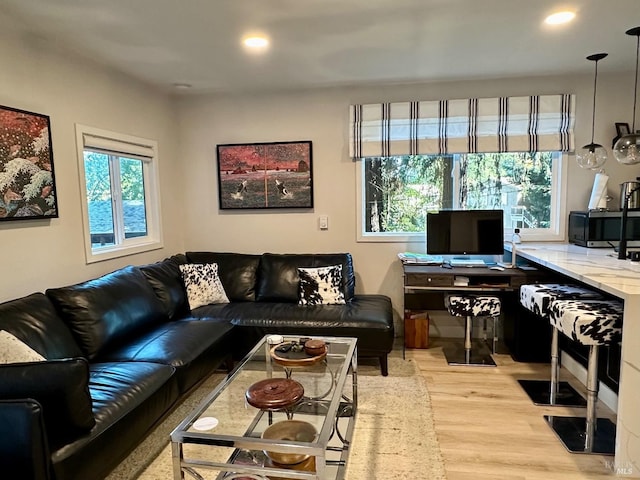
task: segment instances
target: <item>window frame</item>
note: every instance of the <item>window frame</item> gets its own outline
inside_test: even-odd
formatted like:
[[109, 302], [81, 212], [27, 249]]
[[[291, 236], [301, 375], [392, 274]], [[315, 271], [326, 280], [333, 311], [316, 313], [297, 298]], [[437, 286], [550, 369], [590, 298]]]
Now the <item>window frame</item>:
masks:
[[[158, 150], [157, 142], [153, 140], [101, 129], [76, 123], [76, 137], [81, 204], [82, 211], [85, 254], [87, 264], [108, 260], [163, 248], [161, 221], [159, 185]], [[86, 193], [85, 161], [84, 156], [85, 151], [91, 151], [107, 155], [141, 160], [144, 189], [147, 235], [125, 239], [121, 227], [124, 223], [119, 176], [115, 182], [114, 173], [119, 172], [120, 165], [109, 159], [109, 170], [112, 177], [111, 190], [114, 221], [114, 239], [117, 244], [98, 247], [92, 247], [88, 202]]]
[[[524, 241], [566, 241], [566, 234], [567, 216], [562, 213], [566, 212], [567, 198], [567, 176], [569, 159], [566, 152], [556, 152], [552, 161], [551, 196], [551, 227], [547, 229], [527, 229], [522, 235]], [[364, 187], [365, 169], [365, 158], [354, 161], [356, 172], [356, 242], [361, 243], [371, 242], [384, 243], [426, 243], [425, 232], [404, 233], [388, 232], [365, 232], [365, 191]], [[505, 240], [510, 239], [513, 232], [512, 229], [504, 228]], [[459, 162], [455, 162], [458, 169]]]

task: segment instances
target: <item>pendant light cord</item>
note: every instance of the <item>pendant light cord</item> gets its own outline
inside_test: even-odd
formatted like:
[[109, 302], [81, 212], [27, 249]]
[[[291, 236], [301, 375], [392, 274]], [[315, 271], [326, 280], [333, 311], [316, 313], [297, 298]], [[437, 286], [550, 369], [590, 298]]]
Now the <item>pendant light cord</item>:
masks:
[[[597, 87], [598, 65], [598, 60], [596, 60], [595, 63], [595, 74], [594, 78], [593, 99], [593, 108], [592, 123], [592, 127], [591, 144], [595, 143], [594, 142], [595, 116], [596, 118], [596, 91]], [[634, 115], [635, 117], [635, 113], [634, 111]]]
[[640, 33], [637, 37], [637, 41], [636, 64], [635, 74], [634, 95], [634, 103], [633, 110], [632, 127], [631, 134], [635, 133], [636, 108], [637, 100], [638, 78], [638, 72], [640, 53]]

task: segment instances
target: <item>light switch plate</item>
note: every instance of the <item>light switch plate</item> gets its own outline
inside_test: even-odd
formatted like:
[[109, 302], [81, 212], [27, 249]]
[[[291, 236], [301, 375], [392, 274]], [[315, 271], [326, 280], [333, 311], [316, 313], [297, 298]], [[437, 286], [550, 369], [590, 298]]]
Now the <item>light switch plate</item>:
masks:
[[328, 216], [326, 215], [321, 215], [319, 218], [319, 228], [322, 230], [327, 230], [328, 228]]

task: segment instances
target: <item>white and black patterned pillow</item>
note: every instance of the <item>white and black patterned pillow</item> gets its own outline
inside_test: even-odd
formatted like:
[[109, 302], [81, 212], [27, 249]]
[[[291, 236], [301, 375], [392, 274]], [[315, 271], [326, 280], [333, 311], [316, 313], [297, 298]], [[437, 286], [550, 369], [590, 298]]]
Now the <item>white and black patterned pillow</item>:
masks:
[[342, 288], [342, 265], [331, 266], [314, 268], [298, 268], [298, 273], [300, 278], [299, 295], [298, 305], [346, 304]]
[[189, 306], [191, 310], [204, 305], [224, 303], [230, 303], [218, 275], [218, 266], [215, 262], [211, 264], [184, 264], [179, 266], [186, 289]]

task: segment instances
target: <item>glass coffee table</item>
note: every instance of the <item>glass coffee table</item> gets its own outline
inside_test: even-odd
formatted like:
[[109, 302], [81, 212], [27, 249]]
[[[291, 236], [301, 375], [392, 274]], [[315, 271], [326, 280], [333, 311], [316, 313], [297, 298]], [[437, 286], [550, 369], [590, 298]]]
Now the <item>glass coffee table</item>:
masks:
[[[325, 353], [309, 360], [314, 355], [294, 354], [302, 336], [265, 336], [232, 371], [171, 434], [174, 480], [186, 478], [226, 480], [333, 479], [340, 480], [344, 478], [350, 445], [355, 425], [357, 405], [357, 347], [355, 338], [333, 337], [304, 337], [324, 341], [326, 345]], [[290, 394], [292, 403], [274, 405], [259, 403], [254, 396], [255, 392], [268, 395], [273, 392], [277, 400]], [[280, 342], [294, 346], [291, 354], [277, 353], [277, 345], [269, 342]], [[281, 357], [293, 356], [291, 362]]]

